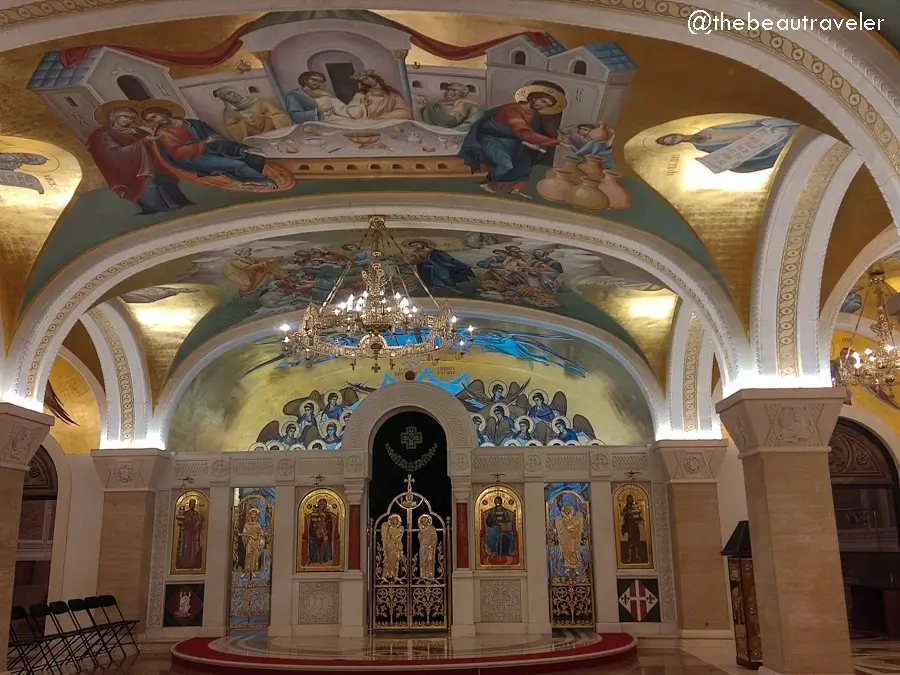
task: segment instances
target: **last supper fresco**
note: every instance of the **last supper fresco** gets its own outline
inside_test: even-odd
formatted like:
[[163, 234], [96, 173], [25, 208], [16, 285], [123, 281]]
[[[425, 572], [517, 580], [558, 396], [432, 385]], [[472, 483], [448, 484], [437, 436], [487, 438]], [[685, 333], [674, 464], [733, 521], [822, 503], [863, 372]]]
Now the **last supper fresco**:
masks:
[[[220, 44], [195, 53], [125, 46], [89, 45], [45, 52], [26, 85], [79, 137], [107, 187], [82, 193], [62, 217], [40, 255], [26, 290], [25, 303], [75, 255], [121, 234], [193, 213], [260, 199], [366, 190], [440, 191], [532, 202], [594, 215], [648, 231], [675, 244], [726, 283], [698, 233], [660, 193], [652, 171], [643, 178], [627, 167], [625, 141], [616, 130], [639, 67], [615, 41], [565, 46], [547, 31], [520, 31], [473, 45], [449, 45], [396, 21], [368, 11], [274, 12], [242, 25]], [[717, 114], [683, 120], [672, 128], [651, 129], [641, 149], [670, 163], [683, 154], [709, 175], [769, 173], [800, 126], [793, 121], [763, 116]], [[429, 66], [408, 59], [411, 48], [448, 63], [482, 61], [482, 67]], [[21, 168], [39, 164], [22, 155]], [[200, 68], [205, 74], [174, 76]], [[254, 59], [234, 57], [249, 52]]]

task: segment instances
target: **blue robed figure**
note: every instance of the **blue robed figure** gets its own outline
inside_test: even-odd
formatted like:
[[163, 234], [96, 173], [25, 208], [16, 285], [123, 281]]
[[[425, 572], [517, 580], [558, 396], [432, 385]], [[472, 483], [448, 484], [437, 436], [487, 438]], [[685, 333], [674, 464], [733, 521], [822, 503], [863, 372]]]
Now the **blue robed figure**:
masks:
[[275, 185], [274, 181], [263, 174], [266, 158], [252, 152], [249, 146], [223, 137], [207, 124], [201, 120], [176, 117], [163, 107], [150, 107], [142, 112], [142, 120], [155, 125], [154, 133], [157, 139], [157, 149], [162, 160], [172, 166], [200, 177], [213, 176], [225, 176], [241, 183], [266, 183]]
[[485, 547], [489, 555], [504, 556], [511, 556], [516, 554], [516, 526], [514, 512], [504, 507], [502, 497], [498, 496], [494, 500], [494, 507], [484, 514], [484, 539]]
[[480, 170], [486, 164], [489, 168], [487, 179], [480, 187], [493, 194], [497, 188], [509, 189], [512, 194], [529, 197], [520, 191], [530, 177], [533, 167], [540, 162], [543, 154], [540, 149], [562, 145], [560, 141], [549, 135], [550, 130], [546, 128], [543, 116], [559, 113], [565, 107], [566, 101], [563, 94], [541, 86], [533, 85], [519, 90], [516, 95], [517, 101], [505, 104], [487, 111], [470, 129], [461, 146], [458, 155], [474, 172]]
[[673, 146], [683, 143], [691, 143], [697, 150], [707, 153], [713, 153], [728, 146], [763, 127], [787, 131], [780, 140], [730, 170], [737, 173], [750, 173], [773, 168], [782, 151], [799, 125], [789, 120], [778, 118], [764, 118], [708, 127], [694, 134], [668, 134], [655, 139], [658, 144], [666, 146]]

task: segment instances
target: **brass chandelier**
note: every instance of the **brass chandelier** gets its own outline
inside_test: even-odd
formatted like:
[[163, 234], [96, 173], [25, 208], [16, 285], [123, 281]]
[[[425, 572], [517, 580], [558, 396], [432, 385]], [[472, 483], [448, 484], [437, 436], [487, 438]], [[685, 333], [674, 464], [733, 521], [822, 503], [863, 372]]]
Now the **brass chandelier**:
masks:
[[[844, 386], [863, 386], [881, 389], [892, 395], [892, 388], [895, 383], [900, 366], [900, 355], [894, 343], [893, 332], [893, 323], [888, 314], [886, 304], [886, 295], [891, 292], [885, 281], [884, 270], [874, 267], [869, 274], [869, 286], [866, 293], [866, 298], [873, 292], [876, 305], [876, 317], [871, 327], [876, 337], [876, 344], [874, 348], [865, 348], [862, 353], [852, 350], [852, 339], [850, 348], [842, 351], [838, 359], [837, 372], [839, 383]], [[864, 299], [863, 305], [860, 309], [854, 336], [855, 338], [866, 304]]]
[[[392, 368], [398, 360], [426, 358], [436, 361], [440, 353], [449, 352], [461, 357], [474, 331], [471, 325], [464, 332], [457, 329], [457, 318], [444, 303], [438, 303], [423, 282], [414, 265], [407, 263], [399, 246], [387, 230], [384, 217], [372, 215], [355, 259], [351, 259], [321, 305], [308, 305], [297, 331], [291, 332], [289, 326], [282, 326], [284, 355], [303, 354], [309, 360], [312, 355], [350, 359], [351, 368], [355, 368], [358, 359], [371, 359], [373, 372], [381, 371], [380, 361], [387, 361]], [[334, 302], [352, 268], [368, 257], [361, 274], [366, 289], [359, 294], [349, 293], [339, 302]], [[412, 301], [403, 272], [422, 289], [431, 306], [427, 312]]]

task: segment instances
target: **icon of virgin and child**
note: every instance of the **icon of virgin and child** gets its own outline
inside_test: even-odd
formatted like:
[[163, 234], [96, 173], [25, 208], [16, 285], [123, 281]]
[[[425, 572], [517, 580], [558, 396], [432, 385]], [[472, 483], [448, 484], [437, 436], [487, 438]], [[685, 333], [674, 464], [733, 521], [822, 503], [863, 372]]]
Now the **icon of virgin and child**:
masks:
[[295, 184], [294, 176], [282, 167], [267, 163], [267, 159], [248, 146], [223, 136], [203, 121], [185, 117], [185, 110], [175, 102], [159, 99], [143, 101], [110, 101], [95, 109], [95, 119], [100, 125], [88, 138], [87, 147], [110, 188], [121, 198], [132, 202], [142, 215], [178, 210], [193, 203], [184, 195], [179, 185], [181, 179], [231, 190], [246, 191], [271, 191], [288, 189]]

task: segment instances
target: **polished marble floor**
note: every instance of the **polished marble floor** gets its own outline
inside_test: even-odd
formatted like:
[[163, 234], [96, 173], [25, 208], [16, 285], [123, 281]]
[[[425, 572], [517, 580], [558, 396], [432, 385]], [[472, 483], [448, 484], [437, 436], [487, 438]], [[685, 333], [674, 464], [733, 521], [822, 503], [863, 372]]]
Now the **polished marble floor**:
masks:
[[253, 633], [216, 639], [209, 644], [210, 650], [233, 655], [282, 658], [299, 657], [316, 660], [345, 659], [349, 660], [408, 659], [412, 660], [489, 658], [512, 653], [522, 655], [576, 649], [601, 642], [601, 637], [594, 632], [563, 630], [550, 635], [481, 635], [477, 637], [455, 637], [451, 639], [442, 636], [409, 638], [405, 637], [377, 637], [333, 639], [322, 639], [311, 644], [298, 638], [269, 638], [263, 633]]
[[[639, 648], [637, 656], [628, 660], [608, 665], [565, 671], [568, 675], [748, 675], [752, 672], [739, 667], [734, 662], [734, 655], [730, 649], [720, 648], [695, 649], [690, 653], [677, 649]], [[856, 675], [900, 675], [900, 641], [874, 638], [854, 641], [853, 648]], [[201, 675], [199, 671], [180, 665], [172, 665], [170, 657], [166, 654], [146, 654], [122, 666], [104, 669], [102, 673], [114, 675]]]

